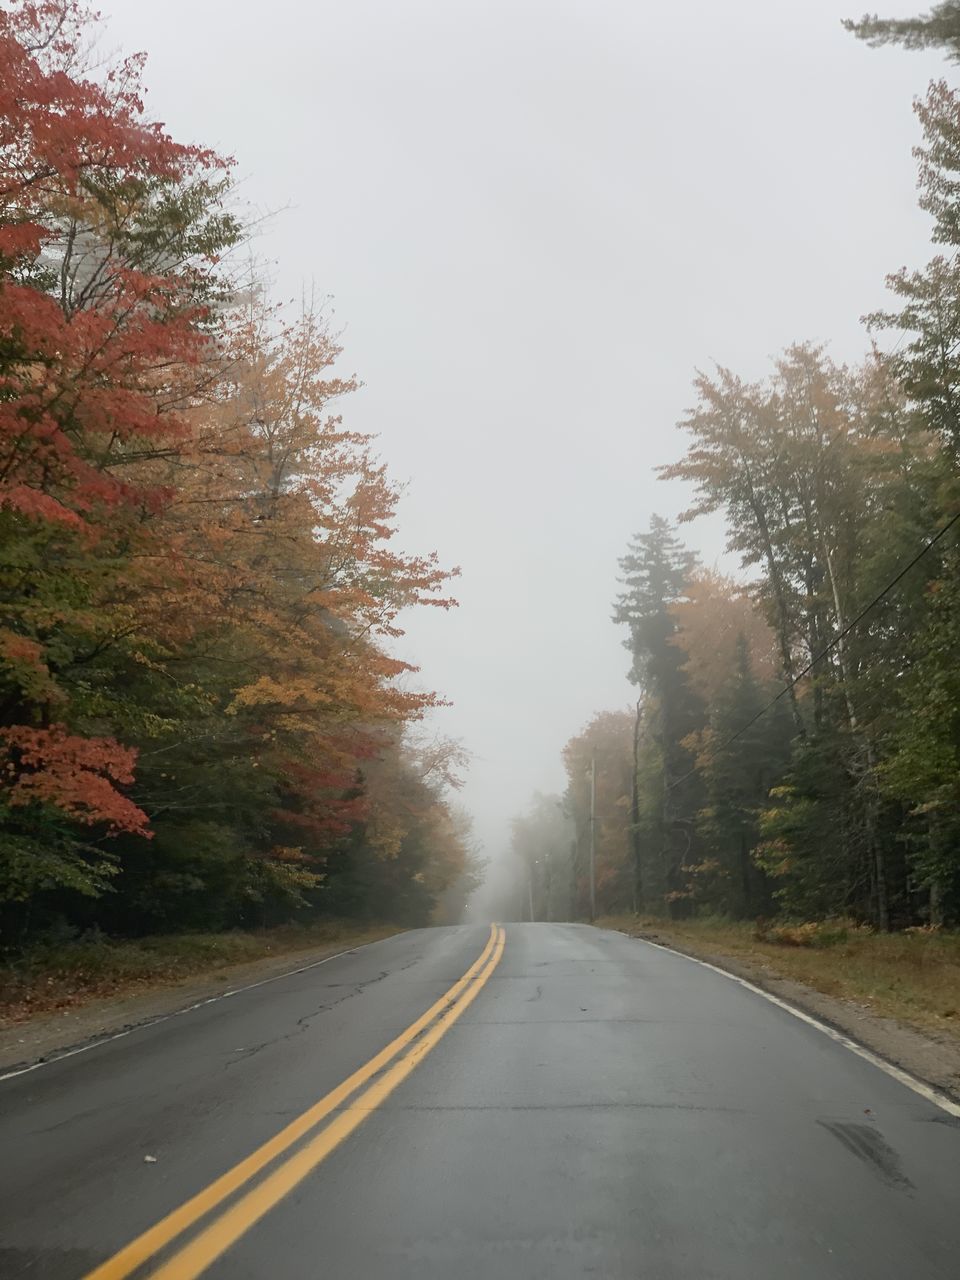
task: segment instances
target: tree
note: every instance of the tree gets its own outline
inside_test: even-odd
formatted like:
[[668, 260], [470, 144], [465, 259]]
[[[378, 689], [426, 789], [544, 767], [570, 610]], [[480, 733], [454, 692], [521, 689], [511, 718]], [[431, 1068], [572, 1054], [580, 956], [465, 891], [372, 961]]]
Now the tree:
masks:
[[574, 903], [576, 869], [571, 853], [573, 845], [573, 829], [569, 814], [559, 796], [536, 793], [527, 811], [513, 820], [511, 831], [511, 852], [517, 864], [517, 896], [524, 901], [520, 918], [549, 921], [575, 918]]
[[[724, 508], [728, 514], [730, 550], [740, 551], [744, 565], [762, 564], [766, 572], [759, 590], [777, 638], [781, 677], [789, 684], [796, 672], [796, 654], [803, 619], [777, 550], [784, 539], [785, 514], [779, 472], [780, 452], [772, 440], [776, 433], [775, 416], [769, 397], [760, 386], [746, 384], [729, 370], [720, 368], [713, 380], [700, 372], [695, 381], [699, 403], [680, 424], [693, 438], [685, 459], [660, 471], [662, 478], [692, 481], [698, 488], [698, 501], [681, 517], [686, 520]], [[790, 693], [790, 704], [796, 733], [801, 737], [806, 731], [795, 693]]]
[[775, 637], [771, 629], [743, 586], [728, 576], [699, 568], [687, 579], [683, 596], [669, 607], [676, 629], [672, 641], [684, 655], [682, 667], [694, 691], [706, 705], [712, 704], [727, 686], [732, 672], [740, 669], [745, 655], [752, 677], [765, 684], [772, 682], [777, 674]]
[[960, 260], [957, 252], [960, 248], [960, 96], [941, 81], [930, 84], [926, 98], [914, 104], [923, 130], [924, 144], [914, 150], [919, 162], [920, 206], [934, 218], [933, 240], [951, 247], [951, 253], [934, 257], [921, 272], [902, 269], [888, 278], [887, 284], [899, 302], [896, 309], [876, 311], [865, 318], [872, 331], [895, 330], [909, 336], [885, 360], [910, 403], [918, 407], [929, 430], [935, 431], [956, 459], [960, 456]]
[[[398, 611], [427, 599], [450, 605], [441, 590], [446, 576], [433, 557], [406, 557], [390, 549], [395, 492], [369, 453], [369, 440], [345, 429], [330, 407], [354, 385], [328, 373], [339, 352], [315, 315], [284, 325], [259, 304], [250, 306], [223, 336], [224, 372], [191, 411], [191, 439], [174, 455], [145, 463], [173, 495], [151, 531], [150, 551], [125, 602], [131, 618], [125, 637], [134, 650], [124, 681], [110, 687], [122, 693], [122, 706], [110, 705], [143, 752], [136, 792], [161, 841], [167, 825], [224, 823], [230, 813], [235, 845], [248, 859], [248, 917], [297, 906], [381, 913], [389, 885], [405, 918], [423, 920], [449, 877], [430, 861], [443, 846], [451, 852], [450, 878], [459, 875], [463, 856], [451, 832], [441, 838], [438, 803], [417, 779], [421, 768], [403, 741], [403, 727], [437, 700], [397, 686], [408, 665], [386, 654], [377, 640], [399, 635]], [[436, 743], [422, 773], [448, 778], [457, 752]], [[110, 672], [128, 664], [123, 652], [105, 642], [101, 657]], [[208, 892], [193, 875], [191, 892]], [[168, 885], [164, 859], [156, 873]]]
[[915, 18], [903, 19], [881, 19], [876, 15], [865, 14], [859, 21], [846, 19], [843, 24], [848, 31], [875, 47], [890, 44], [901, 44], [908, 49], [945, 48], [952, 62], [960, 60], [960, 3], [956, 0], [943, 0], [933, 5], [928, 13]]
[[462, 865], [447, 879], [447, 883], [439, 891], [433, 918], [436, 924], [458, 924], [462, 922], [471, 899], [484, 883], [488, 867], [488, 861], [483, 855], [473, 830], [473, 820], [468, 811], [460, 805], [447, 802], [446, 807], [451, 835], [463, 853]]
[[[683, 424], [694, 438], [685, 458], [662, 473], [697, 483], [700, 499], [689, 515], [723, 508], [729, 520], [729, 547], [740, 552], [745, 568], [756, 564], [763, 573], [753, 589], [777, 635], [782, 686], [790, 702], [799, 754], [808, 735], [845, 777], [860, 825], [848, 858], [853, 862], [866, 850], [869, 903], [859, 904], [884, 928], [890, 922], [892, 906], [891, 866], [898, 862], [892, 831], [883, 825], [878, 778], [878, 741], [870, 720], [871, 671], [890, 638], [882, 632], [880, 616], [850, 636], [847, 625], [867, 601], [864, 568], [878, 542], [889, 544], [888, 507], [898, 508], [905, 493], [912, 508], [929, 441], [889, 393], [888, 372], [877, 360], [857, 371], [833, 364], [819, 347], [799, 345], [786, 350], [768, 383], [747, 386], [726, 370], [713, 379], [698, 377], [699, 403]], [[801, 665], [815, 664], [804, 700], [796, 681]], [[833, 783], [821, 796], [827, 808], [838, 801]]]
[[712, 698], [708, 728], [699, 738], [699, 759], [704, 778], [706, 799], [697, 823], [703, 839], [704, 855], [699, 865], [691, 869], [691, 890], [696, 901], [713, 910], [735, 917], [751, 917], [767, 914], [770, 904], [770, 882], [760, 869], [760, 817], [768, 807], [770, 791], [782, 778], [791, 760], [789, 714], [783, 698], [767, 712], [773, 686], [771, 680], [758, 680], [747, 635], [741, 633], [736, 641], [734, 658], [724, 683]]
[[146, 831], [146, 815], [125, 797], [137, 754], [108, 735], [85, 728], [62, 669], [97, 646], [94, 600], [98, 584], [120, 572], [131, 532], [166, 500], [161, 489], [131, 481], [128, 470], [139, 458], [178, 448], [187, 430], [182, 411], [209, 357], [209, 304], [220, 289], [216, 257], [239, 237], [239, 227], [221, 208], [230, 164], [204, 149], [179, 145], [143, 116], [138, 58], [110, 68], [97, 82], [83, 74], [78, 62], [86, 13], [72, 2], [16, 3], [0, 15], [0, 546], [0, 601], [6, 662], [0, 718], [6, 752], [2, 804], [22, 811], [20, 821], [58, 852], [36, 862], [22, 852], [38, 843], [26, 833], [20, 854], [11, 835], [6, 845], [16, 864], [43, 866], [42, 881], [98, 892], [111, 857], [94, 849], [98, 835]]
[[[591, 819], [594, 815], [595, 877], [598, 914], [612, 914], [632, 909], [634, 905], [634, 868], [632, 864], [631, 809], [634, 715], [630, 710], [597, 713], [581, 733], [564, 745], [562, 756], [568, 780], [564, 809], [572, 822], [575, 847], [575, 880], [576, 914], [581, 917], [588, 916], [590, 905], [590, 869]], [[595, 806], [590, 802], [595, 775]]]
[[[698, 783], [686, 739], [702, 724], [702, 706], [684, 669], [684, 654], [674, 642], [677, 630], [674, 608], [685, 598], [687, 585], [696, 559], [677, 540], [668, 522], [654, 515], [648, 533], [635, 536], [620, 564], [624, 589], [616, 602], [614, 621], [629, 626], [630, 636], [625, 643], [632, 653], [631, 680], [643, 689], [646, 712], [646, 732], [656, 739], [662, 773], [658, 830], [648, 834], [658, 848], [659, 878], [663, 883], [669, 901], [679, 903], [682, 897], [682, 867], [692, 848], [693, 816], [699, 806]], [[634, 871], [638, 881], [643, 878], [639, 866]], [[638, 800], [631, 807], [639, 812]]]
[[240, 226], [223, 209], [230, 163], [206, 150], [173, 142], [159, 125], [144, 119], [139, 58], [111, 67], [95, 82], [77, 68], [86, 13], [70, 0], [17, 3], [0, 15], [0, 293], [3, 303], [0, 344], [3, 396], [0, 406], [0, 504], [8, 511], [75, 530], [89, 528], [116, 506], [156, 502], [157, 493], [128, 484], [124, 473], [142, 456], [173, 447], [186, 431], [181, 411], [209, 354], [210, 302], [223, 292], [216, 261], [240, 236]]
[[403, 610], [429, 604], [449, 608], [448, 575], [434, 555], [408, 555], [394, 548], [396, 492], [366, 437], [346, 429], [333, 406], [357, 384], [332, 370], [341, 353], [319, 315], [308, 312], [290, 322], [250, 290], [244, 302], [223, 259], [244, 235], [230, 208], [230, 160], [175, 141], [143, 112], [140, 57], [89, 71], [82, 56], [96, 19], [73, 0], [16, 1], [0, 12], [0, 767], [0, 891], [5, 927], [22, 936], [60, 920], [124, 931], [261, 924], [341, 906], [424, 922], [449, 886], [469, 881], [469, 841], [444, 796], [458, 751], [436, 745], [428, 761], [404, 732], [440, 699], [403, 682], [415, 669], [394, 651]]
[[917, 889], [928, 892], [927, 920], [935, 926], [960, 915], [960, 775], [960, 673], [956, 657], [960, 644], [960, 554], [955, 540], [942, 578], [930, 587], [931, 617], [918, 639], [913, 661], [903, 680], [903, 713], [891, 726], [883, 781], [889, 792], [909, 808], [904, 836], [911, 850], [911, 869]]

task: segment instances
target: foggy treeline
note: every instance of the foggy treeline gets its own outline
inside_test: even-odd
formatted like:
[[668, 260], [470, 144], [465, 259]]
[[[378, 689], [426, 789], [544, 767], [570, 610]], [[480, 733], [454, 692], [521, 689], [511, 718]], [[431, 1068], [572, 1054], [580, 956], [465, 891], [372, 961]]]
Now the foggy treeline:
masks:
[[[919, 204], [932, 218], [935, 256], [924, 266], [891, 275], [889, 309], [865, 317], [870, 346], [859, 366], [837, 365], [823, 345], [801, 342], [784, 351], [760, 382], [721, 367], [696, 376], [694, 405], [681, 422], [687, 452], [660, 474], [667, 483], [685, 482], [695, 496], [678, 527], [655, 515], [625, 551], [613, 620], [625, 629], [636, 708], [599, 713], [562, 752], [569, 783], [563, 797], [538, 797], [513, 828], [517, 875], [512, 909], [537, 918], [583, 918], [591, 911], [589, 873], [592, 817], [597, 912], [722, 913], [737, 917], [856, 918], [882, 929], [960, 920], [960, 96], [941, 80], [915, 106], [921, 137], [917, 149]], [[960, 5], [948, 2], [916, 21], [847, 24], [868, 42], [942, 46], [953, 61], [960, 59]], [[683, 542], [683, 522], [712, 511], [722, 513], [740, 569], [733, 577], [704, 566]], [[856, 235], [836, 214], [837, 236]]]
[[449, 577], [434, 555], [403, 555], [392, 543], [397, 494], [367, 439], [344, 426], [334, 405], [356, 385], [331, 370], [340, 352], [320, 314], [286, 315], [268, 303], [236, 253], [247, 232], [232, 211], [231, 164], [203, 148], [178, 144], [143, 114], [140, 60], [100, 63], [95, 20], [74, 0], [6, 5], [0, 15], [0, 756], [0, 927], [8, 953], [43, 937], [222, 929], [333, 915], [418, 923], [457, 918], [475, 878], [469, 819], [449, 802], [463, 756], [457, 744], [417, 736], [414, 726], [437, 697], [402, 683], [409, 666], [393, 650], [400, 610], [449, 603]]

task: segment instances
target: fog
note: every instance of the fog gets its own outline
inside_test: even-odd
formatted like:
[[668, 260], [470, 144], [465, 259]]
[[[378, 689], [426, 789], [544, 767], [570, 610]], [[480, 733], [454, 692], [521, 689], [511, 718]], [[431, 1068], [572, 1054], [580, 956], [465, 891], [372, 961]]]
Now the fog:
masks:
[[[420, 680], [452, 701], [431, 727], [461, 740], [474, 757], [463, 796], [488, 857], [503, 853], [511, 819], [536, 791], [562, 790], [561, 747], [596, 711], [628, 702], [627, 655], [610, 617], [619, 554], [654, 511], [674, 516], [687, 495], [656, 480], [653, 469], [683, 450], [675, 422], [689, 402], [693, 370], [717, 360], [752, 376], [788, 341], [822, 338], [836, 358], [856, 358], [867, 345], [859, 315], [883, 302], [885, 273], [926, 257], [927, 221], [915, 206], [912, 99], [943, 66], [936, 56], [867, 49], [839, 27], [863, 5], [829, 0], [740, 0], [664, 5], [517, 0], [342, 0], [338, 3], [111, 0], [108, 33], [125, 51], [148, 50], [149, 109], [177, 135], [236, 155], [243, 201], [265, 215], [252, 249], [269, 264], [277, 298], [329, 295], [333, 324], [343, 331], [345, 372], [357, 371], [365, 386], [342, 407], [350, 426], [375, 433], [393, 476], [406, 483], [398, 540], [409, 550], [437, 549], [445, 564], [461, 566], [457, 612], [425, 611], [408, 619], [400, 651], [422, 668]], [[710, 563], [723, 553], [723, 528], [702, 521], [688, 530], [689, 540]]]

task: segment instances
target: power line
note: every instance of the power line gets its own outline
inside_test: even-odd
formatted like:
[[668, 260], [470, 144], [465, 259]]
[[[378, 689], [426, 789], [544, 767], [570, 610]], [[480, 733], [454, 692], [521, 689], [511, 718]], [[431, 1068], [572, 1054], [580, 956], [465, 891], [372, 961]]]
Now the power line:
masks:
[[[926, 542], [918, 552], [876, 596], [791, 680], [743, 726], [723, 742], [708, 751], [707, 759], [730, 746], [739, 739], [826, 656], [862, 621], [864, 617], [892, 591], [906, 575], [946, 534], [960, 519], [959, 509], [936, 534]], [[666, 790], [671, 790], [685, 781], [700, 769], [698, 764], [669, 785]]]

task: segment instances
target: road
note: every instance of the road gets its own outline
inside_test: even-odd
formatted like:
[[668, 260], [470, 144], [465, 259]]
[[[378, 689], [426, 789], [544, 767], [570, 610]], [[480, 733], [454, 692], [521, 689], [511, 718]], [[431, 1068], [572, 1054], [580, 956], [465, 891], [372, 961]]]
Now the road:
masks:
[[650, 1280], [921, 1280], [960, 1275], [960, 1120], [774, 1003], [684, 957], [587, 925], [512, 924], [412, 931], [233, 995], [0, 1083], [0, 1276], [50, 1280], [191, 1280], [323, 1280], [646, 1278]]

